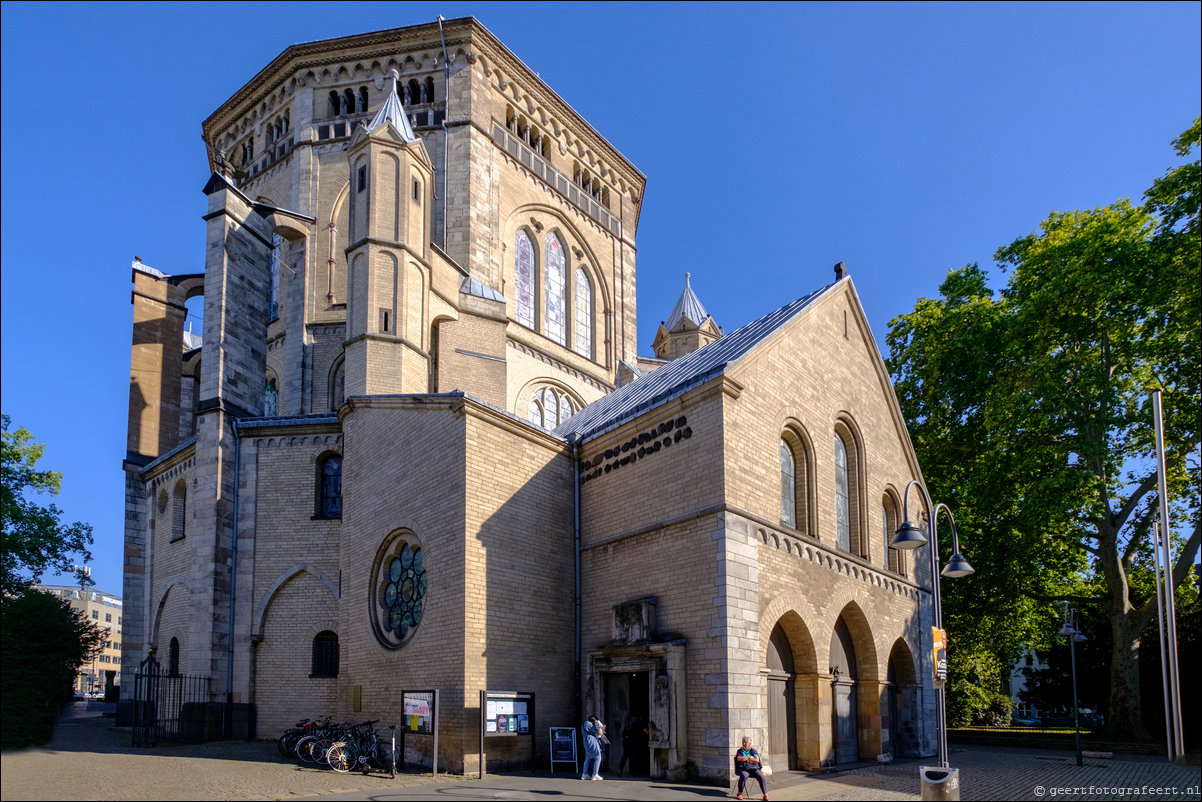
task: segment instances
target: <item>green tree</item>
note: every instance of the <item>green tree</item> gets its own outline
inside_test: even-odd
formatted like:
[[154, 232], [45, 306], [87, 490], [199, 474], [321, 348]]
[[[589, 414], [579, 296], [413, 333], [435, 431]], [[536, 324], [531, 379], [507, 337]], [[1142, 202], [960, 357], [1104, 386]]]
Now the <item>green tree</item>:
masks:
[[[1009, 280], [999, 295], [989, 288], [986, 274], [974, 264], [949, 274], [936, 300], [920, 299], [914, 311], [890, 322], [890, 370], [933, 496], [954, 508], [964, 549], [978, 573], [943, 585], [948, 629], [969, 641], [960, 647], [973, 660], [958, 662], [952, 649], [950, 671], [980, 662], [978, 652], [995, 653], [998, 675], [981, 678], [983, 685], [1000, 684], [1021, 643], [1045, 637], [1056, 614], [1047, 601], [1101, 602], [1111, 635], [1108, 729], [1142, 737], [1138, 652], [1140, 637], [1155, 614], [1149, 567], [1151, 527], [1158, 517], [1150, 391], [1163, 389], [1170, 497], [1177, 544], [1174, 581], [1183, 581], [1200, 545], [1199, 470], [1195, 455], [1202, 440], [1202, 344], [1200, 336], [1199, 162], [1173, 168], [1153, 184], [1142, 208], [1125, 200], [1091, 211], [1053, 212], [1036, 232], [1000, 249], [994, 257]], [[1185, 157], [1200, 144], [1198, 120], [1173, 145]]]
[[0, 415], [3, 442], [0, 446], [0, 514], [2, 518], [3, 551], [0, 555], [0, 589], [6, 597], [19, 595], [33, 582], [38, 582], [48, 569], [71, 574], [75, 564], [86, 564], [91, 558], [92, 529], [89, 524], [77, 522], [69, 525], [62, 523], [62, 511], [53, 504], [42, 506], [29, 496], [40, 494], [57, 494], [60, 490], [62, 473], [38, 470], [36, 464], [43, 454], [45, 446], [33, 441], [33, 435], [23, 427], [10, 431], [11, 420], [8, 415]]
[[4, 748], [46, 743], [50, 740], [59, 708], [72, 699], [72, 683], [79, 669], [99, 647], [104, 635], [98, 627], [67, 603], [51, 594], [27, 588], [18, 596], [4, 599], [0, 607], [0, 626], [3, 630], [3, 642], [0, 648], [0, 694], [3, 698], [0, 743]]

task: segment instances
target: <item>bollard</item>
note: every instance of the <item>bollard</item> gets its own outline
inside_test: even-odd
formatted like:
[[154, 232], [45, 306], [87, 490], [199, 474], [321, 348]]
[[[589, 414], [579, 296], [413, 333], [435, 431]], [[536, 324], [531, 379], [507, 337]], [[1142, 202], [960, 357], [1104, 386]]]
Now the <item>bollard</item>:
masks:
[[952, 800], [956, 802], [960, 801], [959, 769], [952, 768], [919, 766], [921, 787], [920, 800]]

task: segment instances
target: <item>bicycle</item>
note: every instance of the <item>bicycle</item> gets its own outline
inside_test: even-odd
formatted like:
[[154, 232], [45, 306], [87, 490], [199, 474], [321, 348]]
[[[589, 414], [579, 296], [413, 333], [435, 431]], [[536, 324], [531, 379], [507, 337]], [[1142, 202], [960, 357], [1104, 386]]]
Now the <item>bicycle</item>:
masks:
[[[325, 751], [332, 742], [337, 739], [333, 737], [335, 730], [332, 726], [332, 716], [327, 716], [320, 722], [311, 722], [309, 731], [294, 744], [294, 755], [303, 761], [311, 763], [323, 759]], [[314, 752], [314, 746], [320, 746], [320, 751]]]
[[294, 727], [287, 730], [277, 741], [277, 746], [281, 754], [286, 757], [294, 757], [296, 754], [295, 750], [296, 744], [300, 739], [311, 732], [312, 723], [310, 719], [303, 719]]
[[[374, 720], [353, 726], [350, 730], [347, 740], [334, 743], [326, 753], [326, 761], [336, 772], [347, 773], [353, 768], [360, 768], [365, 775], [374, 767], [389, 772], [390, 777], [395, 777], [396, 765], [396, 757], [393, 745], [382, 741], [379, 737], [379, 732], [372, 727], [380, 721]], [[395, 725], [388, 728], [395, 731]]]

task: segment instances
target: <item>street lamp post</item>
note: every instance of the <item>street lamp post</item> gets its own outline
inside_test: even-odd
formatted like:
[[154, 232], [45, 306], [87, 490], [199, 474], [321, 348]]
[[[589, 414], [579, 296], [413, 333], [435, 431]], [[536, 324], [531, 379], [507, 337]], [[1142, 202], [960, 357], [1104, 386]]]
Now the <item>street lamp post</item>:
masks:
[[1070, 610], [1069, 604], [1065, 600], [1065, 621], [1058, 634], [1067, 637], [1070, 648], [1070, 656], [1074, 718], [1076, 763], [1079, 767], [1083, 766], [1083, 757], [1080, 734], [1077, 681], [1075, 655], [1075, 643], [1087, 640], [1086, 636], [1075, 627], [1076, 619], [1076, 610]]
[[[935, 504], [924, 486], [916, 480], [911, 480], [903, 494], [903, 522], [898, 528], [890, 544], [895, 548], [910, 550], [927, 544], [927, 539], [920, 527], [911, 521], [908, 515], [908, 494], [911, 487], [917, 486], [930, 513], [930, 551], [934, 624], [935, 628], [942, 629], [940, 577], [958, 578], [973, 573], [974, 569], [960, 553], [954, 518], [949, 508], [943, 503]], [[943, 688], [936, 688], [936, 717], [938, 756], [941, 768], [949, 768], [947, 738], [945, 692]], [[941, 572], [938, 567], [939, 559], [937, 520], [940, 509], [946, 513], [952, 528], [953, 542], [953, 555]]]

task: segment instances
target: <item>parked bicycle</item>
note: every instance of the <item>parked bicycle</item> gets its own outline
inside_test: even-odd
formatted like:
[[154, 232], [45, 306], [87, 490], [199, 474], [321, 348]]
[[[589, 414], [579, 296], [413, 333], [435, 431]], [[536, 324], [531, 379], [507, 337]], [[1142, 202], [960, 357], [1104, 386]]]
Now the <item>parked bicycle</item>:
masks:
[[[374, 727], [380, 720], [373, 720], [351, 727], [346, 740], [333, 743], [326, 753], [327, 763], [336, 771], [347, 774], [352, 768], [361, 770], [365, 775], [373, 768], [388, 772], [391, 777], [395, 777], [396, 767], [396, 756], [394, 748], [395, 738], [391, 736], [388, 741], [381, 740], [379, 733]], [[395, 726], [390, 726], [389, 730], [395, 730]]]

